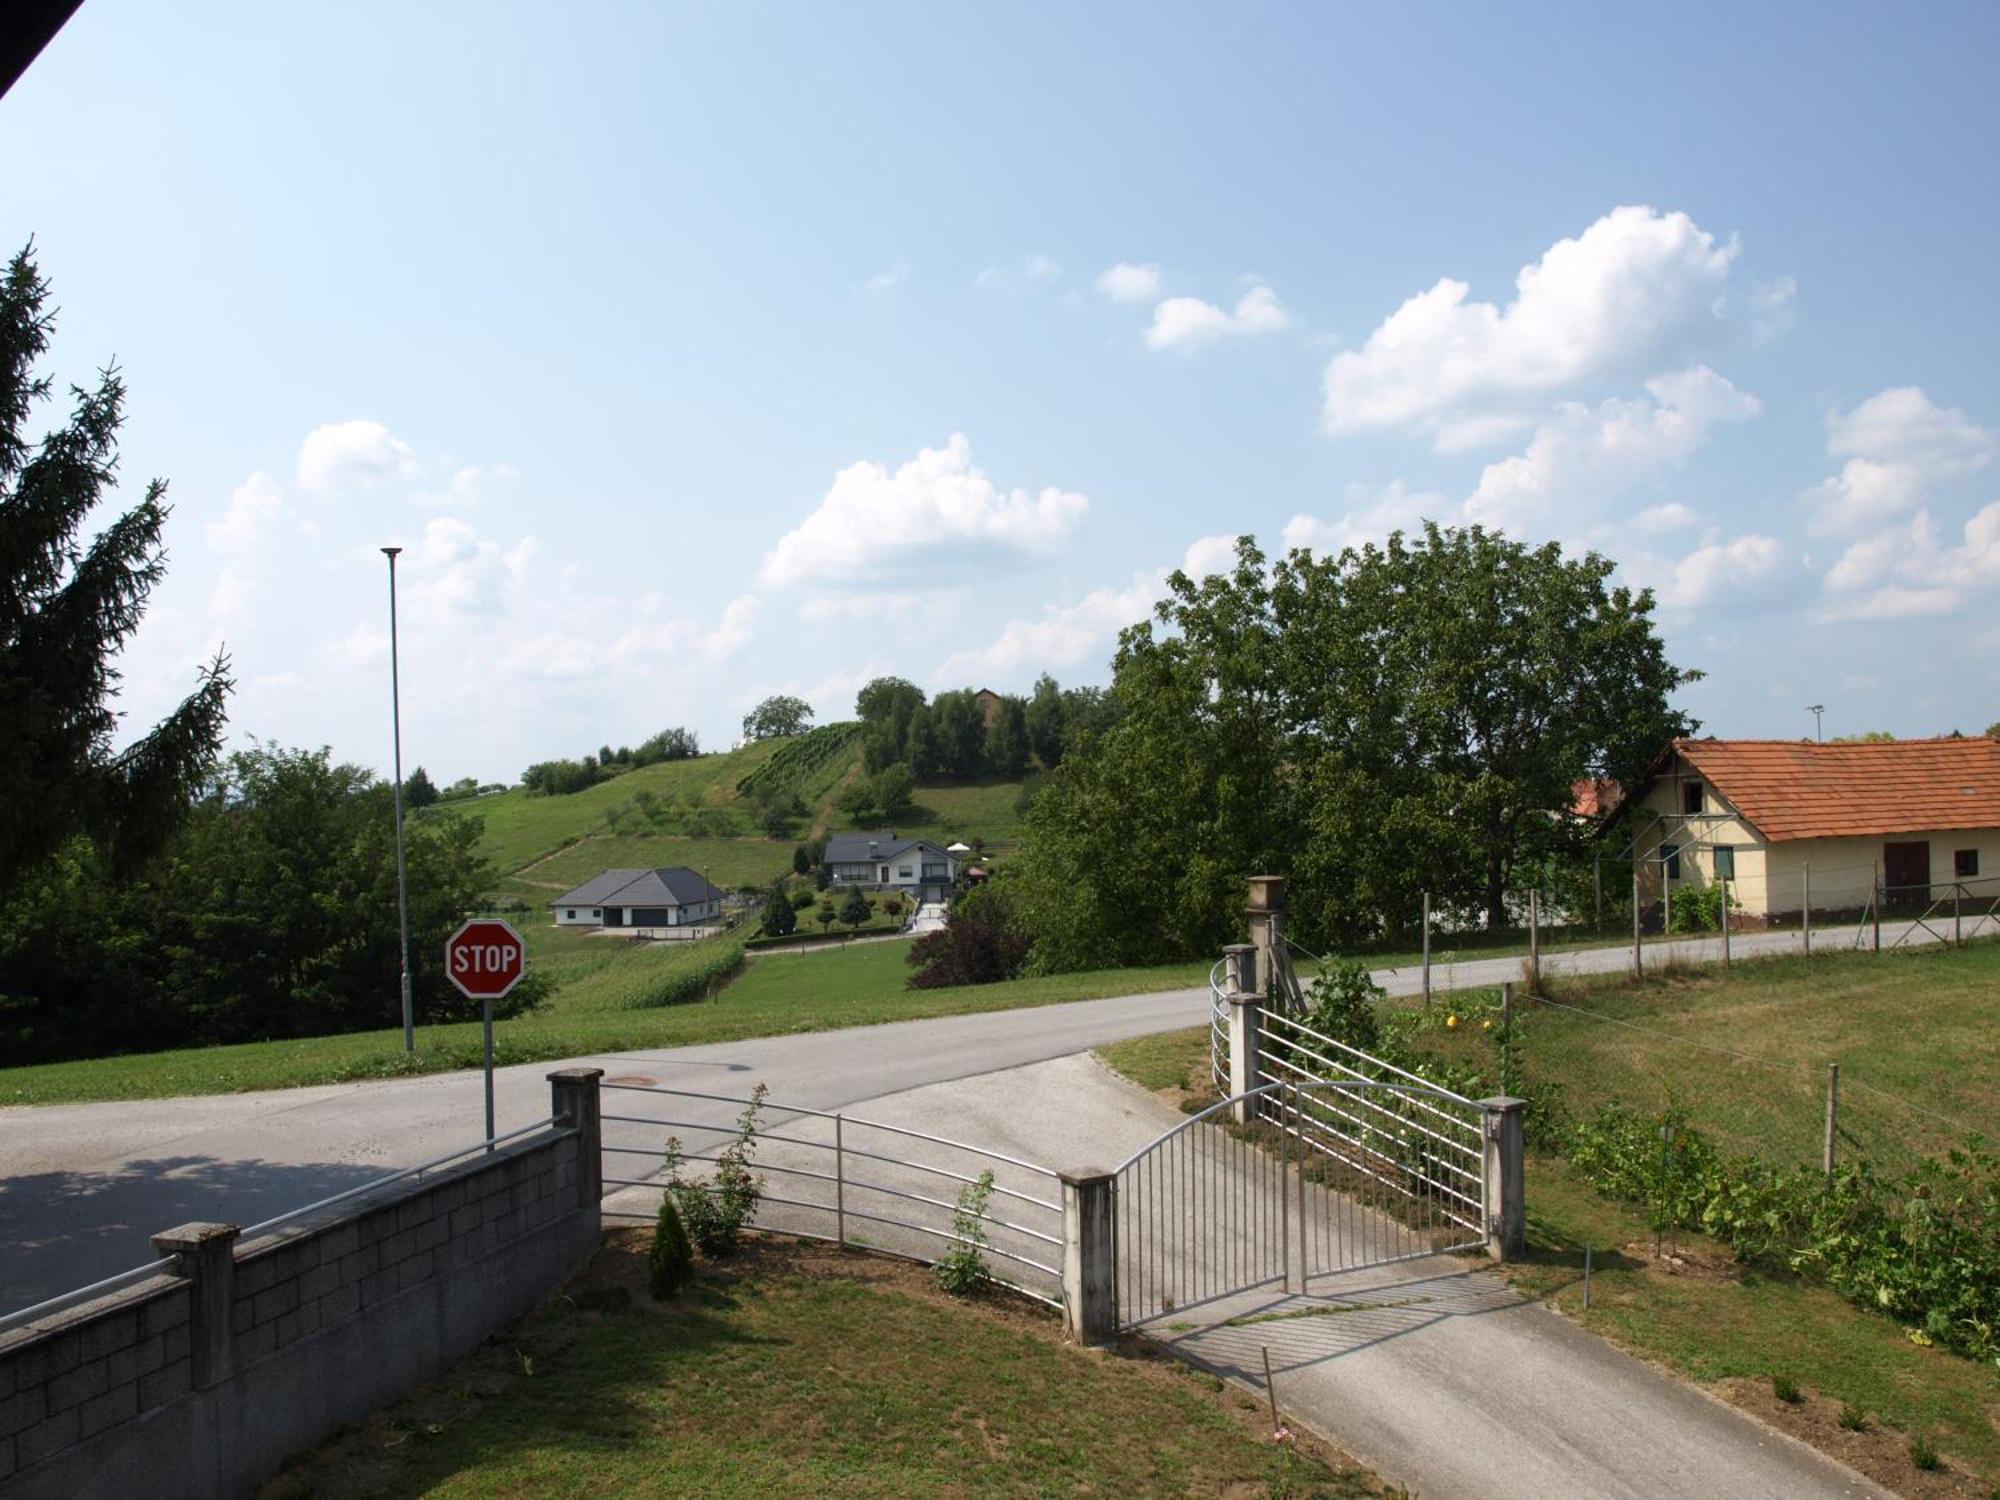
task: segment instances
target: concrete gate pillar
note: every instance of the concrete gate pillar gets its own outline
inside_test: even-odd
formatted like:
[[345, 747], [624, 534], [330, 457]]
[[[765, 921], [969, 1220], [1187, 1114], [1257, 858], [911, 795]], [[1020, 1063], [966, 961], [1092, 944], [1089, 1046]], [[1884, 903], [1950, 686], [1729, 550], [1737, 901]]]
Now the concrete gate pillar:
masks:
[[152, 1247], [162, 1256], [175, 1259], [170, 1273], [190, 1283], [190, 1377], [193, 1388], [202, 1389], [219, 1384], [234, 1372], [232, 1312], [235, 1245], [241, 1229], [233, 1224], [194, 1222], [150, 1236]]
[[1257, 992], [1238, 992], [1225, 995], [1228, 1008], [1229, 1092], [1235, 1098], [1228, 1113], [1236, 1124], [1247, 1124], [1256, 1117], [1256, 1101], [1242, 1097], [1258, 1087], [1261, 1070], [1261, 1042], [1263, 997]]
[[1501, 1262], [1517, 1260], [1525, 1255], [1524, 1154], [1524, 1116], [1527, 1100], [1502, 1096], [1478, 1101], [1484, 1114], [1484, 1190], [1488, 1255]]
[[1062, 1172], [1063, 1240], [1062, 1286], [1066, 1332], [1083, 1345], [1102, 1345], [1114, 1340], [1117, 1330], [1115, 1246], [1115, 1175], [1103, 1171]]
[[1249, 881], [1248, 924], [1251, 945], [1255, 950], [1254, 982], [1242, 987], [1283, 1002], [1278, 990], [1287, 960], [1283, 944], [1284, 876], [1252, 876]]

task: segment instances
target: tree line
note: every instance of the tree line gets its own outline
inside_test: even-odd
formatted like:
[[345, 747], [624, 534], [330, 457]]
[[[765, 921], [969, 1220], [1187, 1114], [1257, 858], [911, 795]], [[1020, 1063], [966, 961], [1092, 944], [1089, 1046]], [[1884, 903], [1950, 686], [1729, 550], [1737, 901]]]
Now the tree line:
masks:
[[701, 754], [697, 733], [682, 726], [666, 729], [633, 747], [621, 747], [615, 751], [607, 745], [578, 759], [558, 759], [531, 764], [522, 774], [521, 784], [530, 795], [569, 795], [628, 771], [655, 764], [694, 758]]

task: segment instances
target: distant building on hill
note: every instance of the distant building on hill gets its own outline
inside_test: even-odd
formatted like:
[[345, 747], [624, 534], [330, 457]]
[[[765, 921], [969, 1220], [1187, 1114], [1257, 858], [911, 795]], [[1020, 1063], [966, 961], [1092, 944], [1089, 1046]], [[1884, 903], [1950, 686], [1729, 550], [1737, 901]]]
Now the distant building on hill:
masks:
[[981, 688], [974, 695], [974, 701], [981, 713], [985, 727], [991, 730], [1000, 712], [1004, 701], [1001, 695], [987, 688]]
[[1979, 736], [1891, 742], [1830, 743], [1682, 738], [1667, 746], [1603, 822], [1627, 816], [1643, 905], [1656, 908], [1685, 888], [1701, 888], [1728, 877], [1733, 911], [1753, 922], [1798, 915], [1809, 899], [1814, 912], [1844, 913], [1862, 909], [1878, 894], [1887, 908], [1910, 913], [1955, 895], [1966, 914], [1994, 910], [2000, 899], [2000, 740]]
[[665, 928], [695, 925], [720, 919], [724, 892], [699, 872], [683, 866], [654, 869], [619, 869], [607, 871], [551, 902], [557, 925], [614, 928]]
[[892, 830], [834, 833], [829, 839], [823, 856], [833, 887], [857, 886], [908, 892], [920, 900], [942, 900], [948, 897], [958, 874], [958, 860], [952, 853], [927, 839], [900, 837]]

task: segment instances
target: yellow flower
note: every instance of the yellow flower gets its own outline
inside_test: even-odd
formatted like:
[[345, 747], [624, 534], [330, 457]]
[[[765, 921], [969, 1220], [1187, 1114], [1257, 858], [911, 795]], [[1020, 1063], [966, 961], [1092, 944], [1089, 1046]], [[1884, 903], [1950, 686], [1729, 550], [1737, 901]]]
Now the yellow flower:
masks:
[[1447, 1029], [1456, 1029], [1459, 1023], [1459, 1019], [1455, 1013], [1447, 1015], [1446, 1024]]
[[1490, 1032], [1493, 1028], [1493, 1023], [1489, 1018], [1481, 1021], [1482, 1030]]

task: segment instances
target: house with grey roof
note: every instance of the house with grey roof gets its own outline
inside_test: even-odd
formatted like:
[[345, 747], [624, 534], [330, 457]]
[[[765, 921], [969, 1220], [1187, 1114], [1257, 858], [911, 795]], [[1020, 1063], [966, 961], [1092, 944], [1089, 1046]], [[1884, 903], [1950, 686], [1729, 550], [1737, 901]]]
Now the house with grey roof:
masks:
[[907, 892], [920, 901], [947, 899], [958, 872], [957, 857], [928, 839], [899, 837], [892, 829], [836, 833], [830, 836], [823, 855], [833, 887], [854, 886]]
[[720, 919], [724, 892], [698, 872], [685, 866], [654, 869], [611, 869], [550, 902], [557, 925], [614, 928], [662, 928], [688, 926]]

